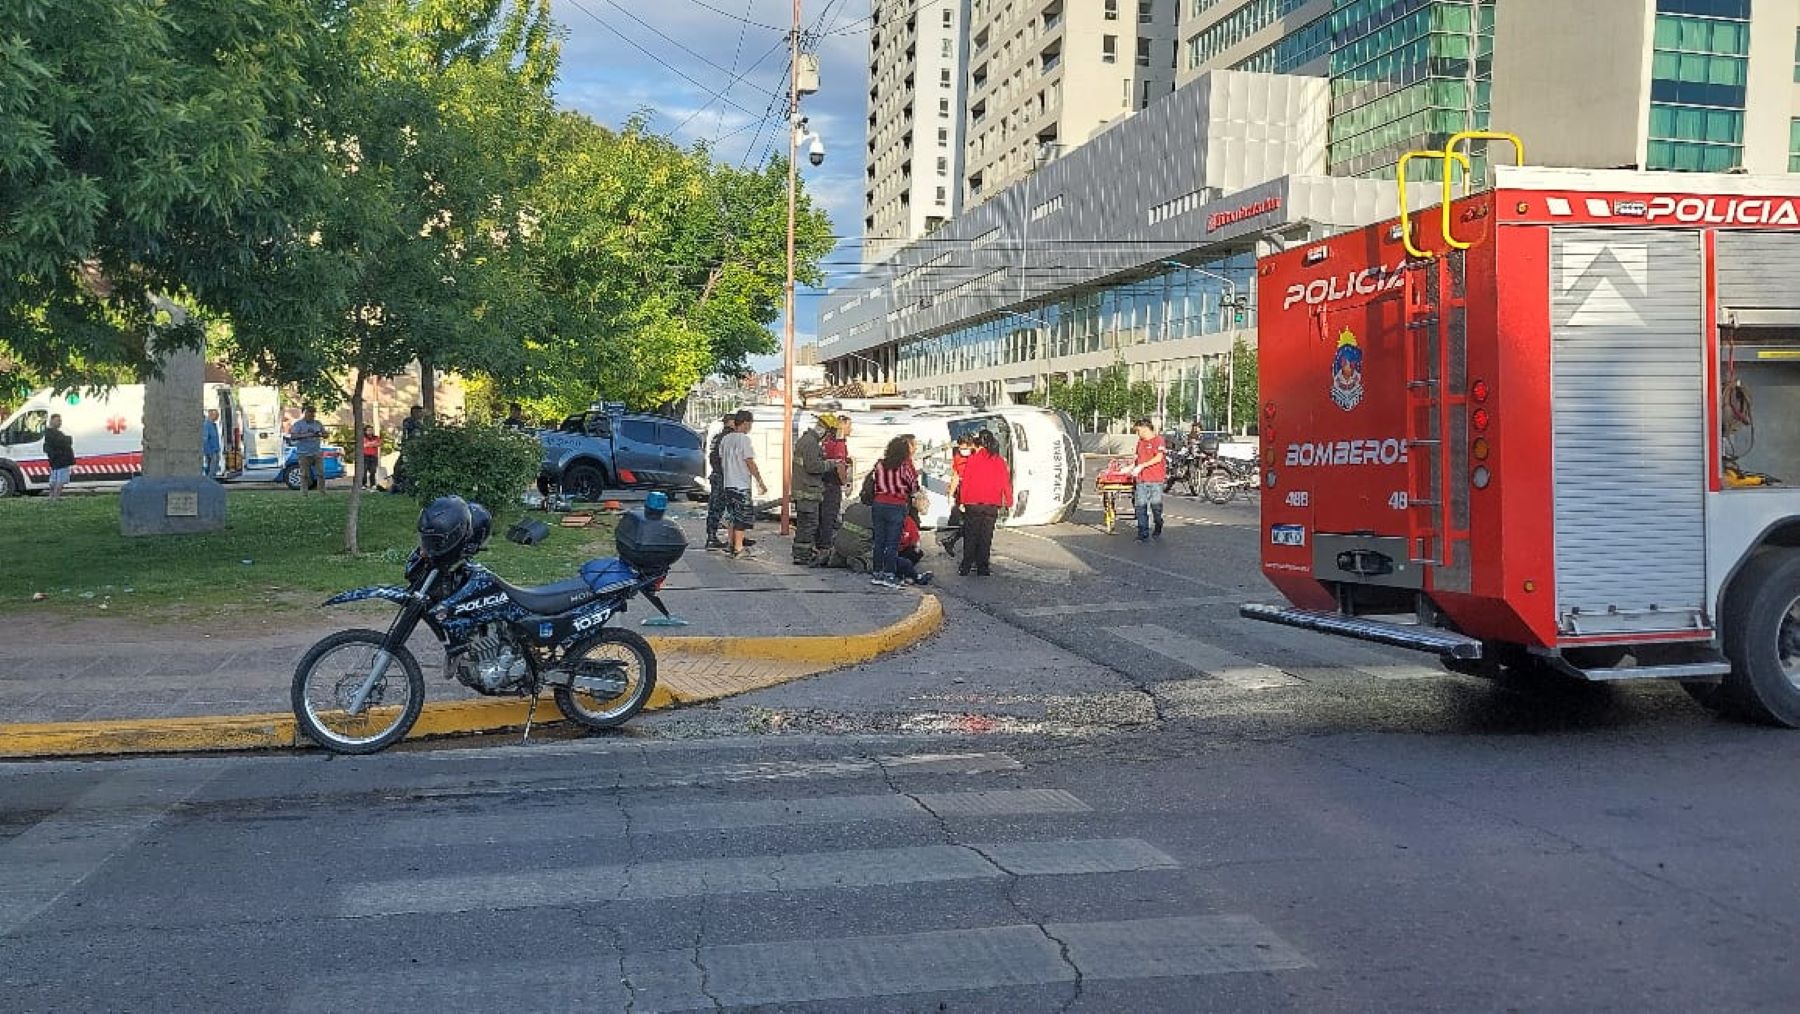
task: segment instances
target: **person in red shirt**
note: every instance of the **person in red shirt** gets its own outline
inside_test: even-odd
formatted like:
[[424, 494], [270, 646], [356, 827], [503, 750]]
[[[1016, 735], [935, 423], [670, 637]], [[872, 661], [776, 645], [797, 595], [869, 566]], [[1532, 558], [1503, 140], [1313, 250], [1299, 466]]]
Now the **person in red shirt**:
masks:
[[1134, 490], [1134, 504], [1138, 529], [1137, 540], [1142, 542], [1161, 537], [1164, 525], [1163, 494], [1167, 476], [1166, 458], [1164, 441], [1147, 418], [1139, 418], [1134, 425], [1138, 438], [1132, 474], [1137, 478]]
[[377, 488], [377, 476], [381, 451], [381, 440], [371, 425], [364, 425], [361, 441], [362, 471], [361, 478], [364, 487], [371, 490]]
[[973, 572], [980, 576], [988, 576], [990, 572], [990, 556], [993, 534], [1001, 510], [1013, 506], [1013, 495], [1009, 466], [993, 433], [983, 430], [979, 437], [980, 448], [965, 461], [959, 484], [960, 498], [965, 515], [964, 528], [966, 544], [958, 572], [965, 576]]

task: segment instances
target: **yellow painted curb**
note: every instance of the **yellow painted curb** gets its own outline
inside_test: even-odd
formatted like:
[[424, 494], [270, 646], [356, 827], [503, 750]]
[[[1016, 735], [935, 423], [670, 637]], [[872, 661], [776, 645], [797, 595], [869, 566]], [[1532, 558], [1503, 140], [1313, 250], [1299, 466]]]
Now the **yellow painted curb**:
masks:
[[854, 665], [911, 645], [929, 636], [941, 627], [943, 616], [941, 603], [934, 595], [924, 595], [912, 615], [888, 627], [867, 633], [840, 637], [812, 635], [757, 637], [661, 637], [649, 639], [655, 651], [694, 655], [720, 655], [735, 658], [797, 663], [817, 663], [830, 666]]
[[[286, 748], [307, 745], [290, 713], [76, 722], [0, 724], [0, 759], [91, 756], [132, 753], [171, 753]], [[688, 694], [660, 681], [645, 710], [658, 710], [716, 699], [863, 662], [920, 642], [941, 628], [944, 610], [936, 596], [925, 595], [912, 615], [885, 628], [859, 635], [831, 636], [651, 638], [657, 654], [787, 663], [799, 667], [790, 677], [743, 687]], [[478, 699], [427, 703], [407, 739], [500, 731], [523, 726], [529, 705], [524, 699]], [[546, 724], [563, 720], [552, 701], [541, 699], [536, 722]]]

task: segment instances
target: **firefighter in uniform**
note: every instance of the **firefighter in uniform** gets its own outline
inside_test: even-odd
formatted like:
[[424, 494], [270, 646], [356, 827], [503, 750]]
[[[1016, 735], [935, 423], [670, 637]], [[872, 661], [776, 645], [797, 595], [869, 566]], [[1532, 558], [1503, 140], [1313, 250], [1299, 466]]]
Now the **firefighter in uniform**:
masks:
[[814, 423], [801, 433], [793, 446], [791, 466], [791, 482], [794, 521], [793, 538], [793, 561], [797, 564], [812, 566], [818, 551], [816, 546], [826, 475], [837, 467], [825, 458], [822, 443], [826, 430], [824, 423], [816, 418]]

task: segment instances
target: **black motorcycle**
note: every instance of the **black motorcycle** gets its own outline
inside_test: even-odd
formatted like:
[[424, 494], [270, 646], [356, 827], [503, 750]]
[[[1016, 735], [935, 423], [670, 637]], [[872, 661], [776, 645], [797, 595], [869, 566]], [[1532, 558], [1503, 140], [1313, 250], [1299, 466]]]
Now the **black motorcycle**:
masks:
[[1254, 499], [1260, 491], [1260, 466], [1256, 459], [1238, 459], [1222, 457], [1217, 458], [1210, 473], [1203, 480], [1203, 491], [1207, 500], [1215, 504], [1226, 504], [1237, 498]]
[[[350, 628], [316, 642], [298, 664], [292, 684], [292, 707], [300, 729], [320, 747], [342, 754], [372, 754], [404, 738], [422, 711], [425, 689], [420, 664], [406, 642], [423, 622], [445, 648], [447, 674], [481, 695], [528, 697], [527, 735], [540, 691], [549, 688], [562, 715], [592, 730], [608, 729], [626, 722], [644, 707], [656, 686], [656, 659], [648, 641], [633, 631], [605, 626], [639, 594], [666, 616], [658, 591], [687, 544], [677, 525], [666, 519], [667, 496], [652, 492], [642, 508], [624, 515], [614, 538], [620, 557], [593, 560], [580, 568], [580, 577], [541, 587], [516, 588], [471, 559], [490, 540], [492, 520], [486, 509], [456, 497], [441, 497], [420, 512], [419, 544], [407, 560], [404, 586], [365, 587], [333, 596], [325, 605], [382, 599], [401, 607], [387, 631]], [[533, 545], [549, 534], [541, 521], [516, 525], [508, 538]]]
[[1170, 442], [1166, 444], [1165, 454], [1167, 469], [1166, 491], [1173, 492], [1180, 486], [1185, 486], [1189, 497], [1201, 496], [1201, 488], [1210, 469], [1212, 457], [1195, 444]]

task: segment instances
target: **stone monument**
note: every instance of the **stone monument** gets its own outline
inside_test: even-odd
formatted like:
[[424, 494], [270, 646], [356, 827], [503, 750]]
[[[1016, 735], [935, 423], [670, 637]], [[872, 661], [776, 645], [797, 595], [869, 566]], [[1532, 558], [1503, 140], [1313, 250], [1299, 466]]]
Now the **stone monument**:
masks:
[[[201, 436], [204, 398], [204, 355], [199, 350], [183, 348], [155, 349], [156, 334], [153, 328], [152, 345], [161, 365], [161, 376], [145, 381], [142, 474], [128, 482], [121, 493], [121, 532], [127, 536], [179, 534], [209, 531], [222, 527], [226, 517], [226, 498], [222, 484], [202, 474]], [[187, 311], [162, 296], [154, 299], [156, 309], [168, 317], [170, 326], [179, 329], [187, 320]]]

